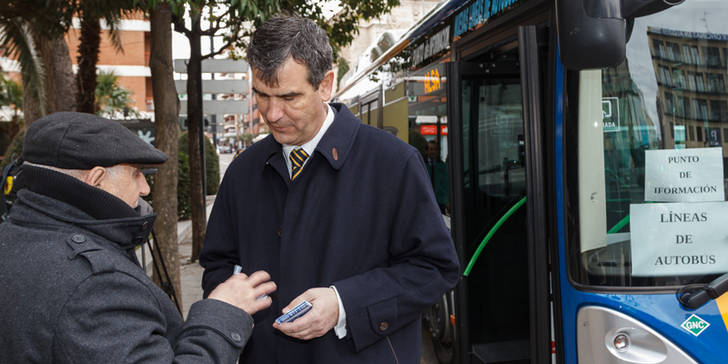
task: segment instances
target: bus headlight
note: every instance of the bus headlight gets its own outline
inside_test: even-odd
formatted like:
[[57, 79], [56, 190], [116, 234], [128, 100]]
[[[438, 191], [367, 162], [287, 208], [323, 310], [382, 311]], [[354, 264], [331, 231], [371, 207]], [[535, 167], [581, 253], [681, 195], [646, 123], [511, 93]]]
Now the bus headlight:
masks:
[[630, 342], [629, 337], [627, 334], [621, 333], [619, 333], [614, 337], [613, 342], [614, 348], [619, 351], [624, 351], [628, 350]]

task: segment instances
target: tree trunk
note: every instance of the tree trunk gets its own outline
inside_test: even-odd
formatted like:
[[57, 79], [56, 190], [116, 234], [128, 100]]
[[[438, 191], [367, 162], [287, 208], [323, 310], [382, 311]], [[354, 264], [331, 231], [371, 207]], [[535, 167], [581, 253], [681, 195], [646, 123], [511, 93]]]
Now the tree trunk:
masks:
[[190, 43], [190, 56], [187, 68], [188, 78], [187, 83], [188, 105], [187, 115], [190, 174], [190, 190], [192, 225], [192, 250], [191, 261], [198, 261], [205, 233], [206, 221], [206, 213], [205, 194], [203, 190], [203, 164], [201, 152], [203, 146], [200, 140], [200, 136], [203, 132], [202, 95], [201, 88], [201, 34], [200, 21], [201, 17], [199, 13], [192, 16]]
[[[178, 142], [178, 99], [173, 78], [172, 51], [172, 35], [170, 26], [172, 17], [169, 4], [161, 3], [150, 12], [151, 34], [151, 41], [150, 64], [152, 80], [155, 120], [156, 147], [166, 153], [169, 157], [168, 161], [159, 167], [153, 186], [154, 209], [158, 215], [154, 228], [158, 244], [169, 273], [178, 301], [182, 305], [182, 299], [180, 279], [180, 266], [178, 249], [177, 220]], [[159, 283], [159, 277], [155, 277], [155, 281]]]
[[[24, 118], [23, 129], [25, 130], [36, 120], [46, 115], [45, 105], [41, 102], [45, 97], [45, 87], [42, 87], [43, 77], [37, 77], [40, 81], [38, 86], [33, 86], [31, 81], [33, 74], [38, 75], [46, 74], [45, 65], [44, 67], [42, 57], [34, 57], [34, 69], [22, 69], [21, 73], [22, 77], [22, 84], [24, 89], [23, 96], [23, 120]], [[31, 25], [25, 22], [25, 29], [30, 31], [27, 37], [30, 46], [37, 53], [41, 51], [41, 47], [36, 41], [39, 37], [35, 36]]]
[[69, 87], [73, 82], [74, 77], [68, 47], [62, 35], [54, 38], [50, 38], [40, 37], [36, 40], [41, 58], [45, 67], [44, 81], [46, 101], [46, 111], [48, 114], [60, 111], [70, 111], [74, 110], [75, 100], [75, 91], [73, 87]]
[[63, 36], [60, 36], [52, 40], [53, 48], [52, 60], [53, 68], [52, 74], [55, 79], [56, 107], [56, 111], [75, 111], [75, 89], [72, 87], [74, 76], [71, 59], [68, 46]]
[[81, 27], [80, 42], [78, 50], [79, 53], [77, 61], [78, 65], [78, 72], [76, 80], [77, 92], [77, 112], [94, 113], [95, 109], [96, 68], [98, 61], [101, 28], [99, 19], [92, 16], [87, 13], [83, 13], [81, 21]]

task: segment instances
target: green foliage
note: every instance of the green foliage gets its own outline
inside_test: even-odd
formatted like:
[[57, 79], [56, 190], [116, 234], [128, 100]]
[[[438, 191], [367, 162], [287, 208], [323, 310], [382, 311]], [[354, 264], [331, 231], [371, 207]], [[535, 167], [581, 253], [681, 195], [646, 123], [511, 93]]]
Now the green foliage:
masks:
[[11, 157], [14, 156], [16, 159], [20, 157], [22, 153], [23, 143], [24, 139], [25, 131], [21, 129], [21, 131], [17, 133], [11, 142], [4, 155], [4, 159], [0, 163], [0, 171], [11, 161]]
[[[178, 215], [180, 219], [189, 217], [190, 211], [190, 206], [189, 185], [190, 181], [189, 172], [189, 160], [187, 138], [188, 133], [184, 132], [179, 138], [179, 170], [178, 174], [179, 178], [178, 183]], [[205, 138], [205, 154], [206, 176], [206, 195], [215, 195], [218, 190], [220, 178], [219, 167], [219, 158], [210, 139]]]
[[42, 61], [36, 51], [36, 47], [33, 38], [30, 23], [19, 17], [7, 18], [0, 15], [0, 49], [4, 49], [4, 55], [8, 57], [17, 59], [20, 65], [23, 82], [27, 91], [39, 102], [40, 114], [45, 114], [45, 97], [43, 83], [43, 79], [45, 71]]
[[[178, 139], [179, 146], [178, 159], [177, 202], [178, 200], [177, 215], [179, 220], [189, 219], [191, 215], [191, 203], [189, 191], [190, 180], [189, 159], [187, 143], [187, 133], [185, 132]], [[219, 159], [216, 153], [212, 147], [212, 142], [206, 138], [206, 149], [207, 195], [212, 195], [216, 194], [219, 186]], [[151, 194], [144, 198], [154, 206], [154, 198]], [[151, 187], [154, 182], [154, 175], [147, 178]]]
[[0, 76], [0, 106], [7, 106], [11, 108], [16, 111], [22, 110], [23, 104], [23, 91], [21, 86], [16, 82], [10, 79], [6, 79], [1, 73]]
[[124, 88], [118, 84], [118, 76], [111, 72], [100, 71], [97, 76], [97, 83], [95, 91], [95, 95], [97, 106], [97, 114], [105, 117], [112, 118], [116, 115], [124, 111], [126, 115], [137, 116], [138, 114], [135, 110], [131, 109], [132, 100], [130, 91]]
[[178, 209], [177, 211], [178, 219], [182, 220], [190, 218], [191, 214], [191, 204], [189, 192], [189, 159], [188, 154], [180, 149], [178, 153], [178, 180], [177, 189]]
[[340, 84], [341, 80], [346, 73], [350, 70], [350, 67], [348, 63], [345, 59], [341, 58], [338, 60], [337, 81], [337, 89]]

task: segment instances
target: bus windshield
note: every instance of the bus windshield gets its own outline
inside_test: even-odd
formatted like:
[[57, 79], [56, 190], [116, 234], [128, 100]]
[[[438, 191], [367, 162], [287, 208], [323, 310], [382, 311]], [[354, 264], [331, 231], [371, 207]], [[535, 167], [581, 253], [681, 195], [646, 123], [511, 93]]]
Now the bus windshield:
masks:
[[621, 66], [579, 72], [569, 76], [568, 95], [573, 102], [567, 120], [567, 201], [568, 241], [570, 254], [569, 273], [576, 283], [592, 286], [641, 287], [663, 287], [708, 282], [728, 270], [728, 203], [726, 199], [728, 138], [728, 2], [723, 0], [691, 0], [658, 13], [629, 20], [626, 60]]

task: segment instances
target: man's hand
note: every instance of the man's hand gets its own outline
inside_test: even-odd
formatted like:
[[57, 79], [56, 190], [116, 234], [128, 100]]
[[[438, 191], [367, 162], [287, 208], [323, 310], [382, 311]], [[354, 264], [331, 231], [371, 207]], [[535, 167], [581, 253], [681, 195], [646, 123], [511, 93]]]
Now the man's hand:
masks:
[[304, 315], [292, 322], [279, 324], [274, 322], [273, 327], [285, 334], [292, 337], [303, 340], [308, 340], [322, 336], [332, 329], [336, 324], [338, 320], [339, 310], [337, 297], [333, 288], [324, 288], [322, 287], [309, 289], [291, 301], [287, 306], [282, 309], [283, 314], [287, 312], [304, 300], [309, 301], [312, 305], [311, 310]]
[[[276, 284], [270, 280], [270, 275], [264, 271], [258, 271], [248, 276], [241, 273], [232, 276], [222, 283], [217, 286], [210, 294], [208, 298], [222, 301], [237, 307], [252, 315], [257, 312], [270, 306], [272, 301], [268, 295], [276, 290]], [[264, 297], [260, 296], [267, 295]]]

